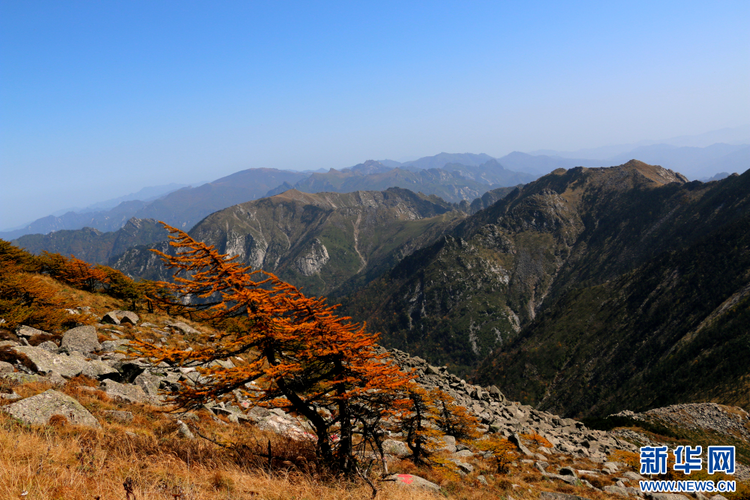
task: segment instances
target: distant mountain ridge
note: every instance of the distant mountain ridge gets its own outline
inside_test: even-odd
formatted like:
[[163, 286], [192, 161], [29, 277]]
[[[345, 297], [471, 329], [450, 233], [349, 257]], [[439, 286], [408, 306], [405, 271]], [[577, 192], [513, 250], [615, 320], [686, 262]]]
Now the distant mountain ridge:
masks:
[[169, 193], [149, 202], [138, 200], [125, 201], [110, 210], [82, 213], [68, 213], [60, 217], [49, 216], [38, 220], [23, 229], [5, 232], [0, 232], [0, 239], [13, 240], [27, 234], [46, 234], [52, 231], [88, 227], [106, 232], [115, 231], [122, 227], [131, 218], [162, 220], [185, 229], [190, 228], [207, 215], [221, 209], [239, 203], [264, 196], [269, 190], [285, 182], [294, 183], [307, 176], [305, 173], [262, 168], [244, 170], [196, 187], [186, 187]]
[[[41, 218], [22, 228], [0, 233], [0, 238], [11, 240], [27, 234], [91, 227], [101, 231], [116, 231], [131, 217], [165, 220], [187, 230], [208, 214], [234, 204], [280, 193], [292, 188], [310, 192], [334, 191], [377, 190], [399, 187], [436, 195], [453, 202], [470, 202], [491, 189], [526, 183], [557, 168], [592, 167], [622, 163], [634, 157], [680, 171], [692, 179], [712, 177], [721, 172], [743, 172], [750, 167], [750, 147], [746, 144], [717, 144], [704, 147], [682, 147], [661, 144], [651, 144], [626, 151], [603, 148], [585, 151], [593, 153], [618, 152], [605, 158], [566, 157], [567, 153], [530, 154], [514, 152], [496, 160], [487, 154], [460, 154], [444, 153], [407, 162], [384, 160], [380, 162], [369, 161], [339, 170], [332, 169], [327, 172], [304, 173], [261, 168], [245, 170], [194, 188], [184, 188], [151, 200], [159, 190], [170, 190], [170, 186], [147, 188], [140, 192], [142, 199], [134, 199], [133, 194], [122, 198], [126, 201], [110, 209], [96, 211], [96, 205], [83, 210]], [[740, 136], [745, 131], [737, 129]]]
[[25, 235], [13, 241], [14, 244], [25, 249], [30, 252], [37, 255], [45, 251], [66, 255], [72, 255], [87, 262], [101, 264], [107, 264], [112, 259], [124, 253], [131, 248], [140, 245], [147, 245], [166, 239], [168, 232], [153, 219], [138, 219], [134, 217], [126, 222], [124, 226], [116, 231], [102, 232], [91, 227], [75, 230], [63, 230], [44, 235], [40, 234]]
[[[306, 192], [350, 192], [362, 190], [384, 190], [390, 187], [398, 187], [430, 195], [436, 195], [449, 202], [471, 201], [493, 188], [529, 182], [535, 178], [531, 175], [507, 170], [496, 160], [492, 159], [479, 165], [469, 166], [453, 163], [446, 164], [441, 168], [432, 168], [409, 170], [399, 167], [391, 168], [379, 162], [371, 160], [351, 168], [340, 171], [333, 169], [326, 173], [315, 173], [295, 185], [295, 189]], [[462, 155], [445, 155], [445, 157]]]

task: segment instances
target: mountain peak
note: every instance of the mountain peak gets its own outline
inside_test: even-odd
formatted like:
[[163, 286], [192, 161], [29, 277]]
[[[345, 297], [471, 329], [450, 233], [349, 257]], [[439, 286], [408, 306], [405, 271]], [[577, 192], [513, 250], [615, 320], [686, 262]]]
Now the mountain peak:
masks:
[[670, 169], [664, 168], [658, 165], [651, 165], [635, 159], [633, 159], [617, 168], [640, 174], [655, 183], [661, 185], [665, 185], [674, 182], [682, 184], [689, 182], [687, 178], [683, 175]]

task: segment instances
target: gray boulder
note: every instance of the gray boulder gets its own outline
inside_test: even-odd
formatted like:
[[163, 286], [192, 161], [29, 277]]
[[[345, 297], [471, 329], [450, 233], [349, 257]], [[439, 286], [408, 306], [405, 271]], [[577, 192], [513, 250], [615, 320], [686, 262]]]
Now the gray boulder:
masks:
[[404, 442], [392, 439], [388, 439], [383, 441], [383, 449], [384, 453], [395, 456], [401, 458], [411, 455], [411, 451], [407, 445]]
[[385, 481], [394, 481], [401, 486], [415, 488], [421, 488], [436, 491], [440, 491], [440, 486], [419, 476], [408, 474], [394, 474], [387, 477]]
[[178, 432], [181, 437], [188, 439], [194, 439], [195, 437], [194, 435], [186, 424], [180, 420], [177, 421], [178, 425]]
[[527, 456], [534, 456], [531, 452], [522, 442], [519, 435], [515, 433], [508, 437], [508, 441], [516, 445], [517, 449], [523, 454]]
[[61, 347], [69, 352], [79, 352], [83, 354], [88, 355], [97, 350], [101, 347], [98, 341], [96, 329], [94, 326], [81, 326], [69, 330], [64, 334], [61, 343]]
[[33, 328], [28, 326], [23, 325], [18, 327], [15, 332], [18, 337], [27, 338], [27, 339], [38, 335], [47, 335], [47, 332]]
[[140, 320], [139, 316], [135, 313], [130, 311], [117, 310], [116, 313], [121, 325], [122, 324], [127, 324], [136, 325]]
[[160, 385], [162, 380], [167, 380], [163, 377], [160, 377], [146, 370], [135, 378], [134, 383], [138, 386], [142, 388], [144, 392], [154, 399], [158, 399]]
[[120, 321], [115, 311], [109, 311], [111, 312], [107, 312], [101, 319], [100, 322], [104, 324], [108, 324], [119, 325]]
[[101, 343], [101, 351], [106, 352], [114, 352], [120, 350], [124, 350], [124, 348], [130, 344], [130, 341], [125, 339], [119, 339], [117, 340], [105, 341]]
[[471, 473], [474, 469], [473, 465], [459, 459], [455, 458], [449, 458], [448, 460], [454, 464], [455, 464], [458, 469], [460, 473], [467, 474]]
[[449, 436], [445, 435], [435, 444], [437, 444], [436, 448], [442, 451], [446, 451], [449, 453], [454, 453], [457, 451], [455, 438], [453, 436]]
[[604, 492], [612, 494], [626, 497], [630, 496], [629, 492], [626, 488], [618, 486], [608, 485], [603, 487]]
[[56, 354], [60, 351], [57, 345], [52, 341], [46, 341], [41, 343], [36, 346], [43, 349], [44, 349], [51, 353]]
[[113, 410], [107, 410], [103, 412], [105, 416], [110, 418], [115, 421], [125, 424], [131, 423], [134, 419], [134, 415], [129, 411]]
[[113, 398], [132, 403], [139, 403], [154, 404], [155, 402], [149, 395], [145, 393], [141, 387], [136, 385], [126, 384], [119, 383], [109, 379], [103, 381], [106, 394]]
[[24, 346], [19, 346], [11, 349], [16, 352], [23, 355], [31, 361], [35, 367], [35, 371], [41, 374], [48, 375], [55, 373], [67, 378], [71, 378], [81, 374], [88, 360], [79, 353], [74, 352], [70, 355], [60, 354], [54, 354], [40, 347]]
[[86, 362], [81, 373], [82, 375], [99, 380], [106, 379], [121, 380], [121, 374], [111, 366], [103, 361], [99, 360], [91, 360]]
[[4, 407], [3, 410], [25, 423], [30, 424], [43, 425], [47, 424], [53, 415], [63, 415], [71, 424], [94, 428], [99, 428], [100, 424], [92, 414], [76, 400], [69, 396], [53, 389], [49, 389], [43, 393], [16, 402]]
[[5, 373], [10, 373], [14, 372], [14, 366], [9, 363], [2, 361], [0, 361], [0, 374]]
[[183, 322], [173, 322], [175, 323], [170, 323], [166, 325], [169, 328], [177, 331], [184, 334], [195, 334], [199, 333], [197, 330]]
[[95, 379], [110, 378], [119, 378], [119, 372], [107, 364], [101, 361], [87, 359], [83, 354], [74, 351], [69, 354], [55, 354], [41, 347], [23, 346], [13, 347], [14, 351], [23, 355], [31, 361], [35, 367], [37, 372], [42, 374], [49, 375], [56, 374], [65, 378], [71, 378], [81, 374]]

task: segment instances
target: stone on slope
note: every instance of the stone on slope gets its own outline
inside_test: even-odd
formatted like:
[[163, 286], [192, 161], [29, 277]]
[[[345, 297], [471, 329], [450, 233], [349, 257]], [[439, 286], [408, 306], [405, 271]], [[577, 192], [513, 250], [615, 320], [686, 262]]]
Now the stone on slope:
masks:
[[197, 334], [198, 332], [197, 330], [183, 322], [176, 322], [172, 323], [168, 323], [166, 326], [171, 329], [179, 332], [183, 334]]
[[121, 350], [127, 350], [125, 349], [130, 343], [130, 341], [125, 339], [119, 339], [117, 340], [105, 341], [101, 343], [101, 351], [106, 352], [113, 352]]
[[131, 423], [134, 419], [134, 415], [130, 411], [114, 410], [104, 410], [104, 415], [118, 422], [125, 424]]
[[138, 375], [134, 380], [134, 384], [142, 388], [145, 393], [155, 399], [159, 399], [159, 388], [162, 380], [166, 380], [166, 377], [160, 377], [147, 370]]
[[127, 324], [136, 325], [140, 320], [139, 316], [135, 313], [130, 311], [117, 310], [116, 314], [121, 324]]
[[91, 360], [86, 362], [82, 371], [81, 374], [91, 378], [101, 380], [106, 378], [120, 381], [121, 378], [121, 374], [111, 366], [103, 361], [99, 360]]
[[140, 386], [120, 383], [119, 383], [109, 379], [104, 380], [105, 393], [111, 397], [132, 403], [140, 403], [155, 404], [155, 401], [147, 394], [143, 390]]
[[109, 311], [111, 312], [107, 312], [101, 319], [100, 322], [104, 324], [108, 324], [119, 325], [120, 321], [115, 311]]
[[48, 335], [47, 332], [33, 328], [28, 326], [23, 325], [18, 327], [15, 332], [18, 337], [29, 338], [39, 335]]
[[194, 435], [186, 424], [180, 420], [177, 421], [178, 425], [178, 434], [182, 437], [188, 439], [194, 439], [195, 437]]
[[53, 389], [49, 389], [43, 393], [18, 401], [3, 408], [9, 414], [25, 423], [30, 424], [44, 425], [48, 423], [51, 417], [55, 415], [63, 415], [71, 424], [94, 428], [99, 428], [100, 424], [92, 414], [76, 400], [69, 396]]
[[66, 378], [71, 378], [81, 374], [85, 367], [87, 361], [80, 353], [74, 352], [70, 355], [60, 354], [54, 354], [43, 348], [28, 346], [18, 346], [11, 349], [16, 352], [23, 355], [35, 365], [37, 373], [48, 375], [56, 373]]
[[405, 487], [411, 487], [428, 489], [436, 491], [440, 491], [440, 486], [421, 477], [410, 474], [394, 474], [386, 478], [386, 481], [394, 481], [398, 484]]
[[100, 348], [95, 326], [81, 326], [69, 330], [64, 334], [61, 343], [61, 348], [65, 349], [69, 352], [78, 352], [87, 355]]
[[411, 455], [412, 453], [408, 446], [404, 442], [392, 439], [385, 439], [382, 444], [384, 453], [395, 456], [401, 458]]
[[44, 349], [51, 353], [56, 354], [60, 351], [57, 345], [52, 341], [46, 341], [37, 345], [37, 347]]

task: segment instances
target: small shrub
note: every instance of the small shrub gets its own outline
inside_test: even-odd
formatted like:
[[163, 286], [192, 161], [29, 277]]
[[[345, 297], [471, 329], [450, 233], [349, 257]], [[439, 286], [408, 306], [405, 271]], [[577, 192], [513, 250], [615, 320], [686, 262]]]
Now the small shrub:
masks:
[[634, 469], [638, 470], [640, 467], [640, 457], [637, 453], [620, 450], [615, 450], [609, 457], [609, 461], [623, 463]]

